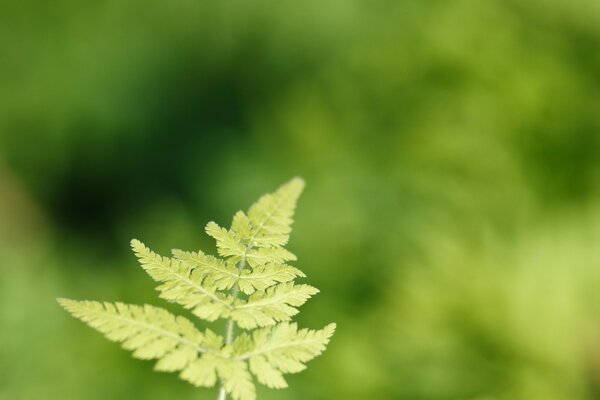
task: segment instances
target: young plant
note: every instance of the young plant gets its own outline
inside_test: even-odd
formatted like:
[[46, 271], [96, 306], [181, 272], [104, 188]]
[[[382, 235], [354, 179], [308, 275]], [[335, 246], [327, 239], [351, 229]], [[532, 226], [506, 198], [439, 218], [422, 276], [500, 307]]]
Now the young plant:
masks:
[[[157, 282], [161, 298], [179, 304], [200, 318], [211, 322], [221, 318], [227, 320], [224, 337], [208, 329], [202, 332], [190, 320], [154, 306], [104, 302], [58, 299], [59, 303], [74, 316], [101, 332], [110, 340], [119, 342], [137, 358], [158, 360], [154, 368], [159, 371], [179, 372], [179, 377], [197, 386], [210, 387], [219, 384], [217, 400], [226, 400], [228, 393], [234, 400], [255, 400], [256, 394], [252, 375], [262, 384], [275, 389], [288, 387], [283, 374], [299, 372], [305, 368], [305, 363], [323, 352], [336, 328], [333, 322], [320, 330], [298, 329], [296, 323], [288, 322], [298, 313], [297, 309], [319, 290], [306, 284], [294, 284], [295, 277], [306, 277], [300, 270], [289, 265], [296, 257], [284, 247], [288, 241], [296, 202], [304, 187], [303, 179], [295, 178], [272, 194], [263, 195], [246, 213], [240, 211], [235, 214], [230, 230], [210, 221], [205, 231], [216, 240], [219, 258], [204, 253], [174, 250], [171, 258], [159, 256], [137, 240], [132, 240], [131, 245], [143, 269]], [[236, 326], [243, 329], [236, 335]]]

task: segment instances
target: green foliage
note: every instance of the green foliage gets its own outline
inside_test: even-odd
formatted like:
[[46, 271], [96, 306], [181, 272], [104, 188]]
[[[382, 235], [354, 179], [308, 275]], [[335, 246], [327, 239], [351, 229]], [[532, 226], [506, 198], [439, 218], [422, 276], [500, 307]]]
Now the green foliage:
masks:
[[[306, 276], [299, 270], [285, 263], [296, 257], [284, 248], [288, 241], [296, 203], [305, 183], [296, 177], [272, 194], [263, 195], [246, 213], [240, 211], [235, 214], [230, 230], [223, 228], [212, 222], [207, 223], [206, 232], [216, 240], [219, 258], [204, 253], [173, 250], [173, 258], [159, 256], [137, 240], [132, 240], [131, 245], [142, 267], [159, 285], [160, 297], [189, 309], [195, 316], [208, 321], [228, 319], [227, 335], [223, 337], [209, 330], [201, 332], [187, 319], [157, 307], [60, 299], [59, 303], [74, 316], [101, 332], [110, 340], [119, 342], [137, 358], [158, 360], [155, 369], [159, 371], [180, 372], [180, 377], [196, 386], [211, 387], [220, 382], [222, 398], [229, 394], [236, 400], [252, 400], [257, 397], [252, 375], [261, 383], [271, 388], [284, 388], [288, 386], [282, 375], [303, 371], [306, 362], [322, 353], [334, 332], [336, 324], [331, 324], [320, 330], [298, 329], [296, 324], [288, 322], [298, 313], [297, 309], [319, 290], [306, 284], [294, 284], [294, 278]], [[233, 330], [235, 324], [244, 329], [256, 329], [250, 333], [243, 333], [234, 339]]]
[[180, 316], [176, 316], [163, 309], [147, 305], [141, 306], [119, 303], [102, 303], [94, 301], [77, 301], [65, 299], [59, 299], [59, 303], [74, 316], [82, 320], [105, 335], [109, 340], [120, 342], [125, 349], [133, 351], [133, 356], [142, 359], [157, 359], [156, 369], [163, 371], [177, 371], [186, 367], [197, 358], [198, 354], [206, 353], [208, 349], [206, 337], [211, 334], [204, 335], [187, 319]]

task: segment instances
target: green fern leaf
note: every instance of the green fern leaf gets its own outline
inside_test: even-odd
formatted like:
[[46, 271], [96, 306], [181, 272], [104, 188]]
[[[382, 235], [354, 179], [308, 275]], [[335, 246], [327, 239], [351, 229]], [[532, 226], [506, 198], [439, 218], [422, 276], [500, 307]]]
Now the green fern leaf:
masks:
[[[158, 255], [146, 247], [141, 241], [133, 239], [131, 243], [132, 248], [137, 256], [142, 267], [154, 280], [163, 283], [156, 288], [161, 292], [160, 297], [166, 300], [178, 303], [190, 310], [197, 316], [212, 322], [220, 317], [228, 317], [234, 299], [229, 296], [217, 292], [217, 287], [201, 269], [196, 269], [191, 264]], [[205, 260], [217, 269], [222, 262], [214, 258], [205, 257]]]
[[246, 302], [238, 300], [231, 314], [231, 318], [242, 328], [247, 329], [271, 325], [281, 321], [288, 321], [299, 312], [296, 307], [302, 306], [312, 295], [318, 293], [318, 289], [308, 285], [294, 285], [292, 281], [267, 288], [266, 290], [256, 292], [248, 298]]
[[[288, 241], [297, 200], [305, 185], [301, 179], [295, 178], [273, 193], [262, 196], [246, 213], [240, 211], [235, 214], [229, 230], [213, 222], [206, 224], [206, 233], [215, 239], [219, 258], [200, 251], [190, 252], [173, 250], [173, 257], [164, 257], [153, 252], [138, 240], [132, 240], [131, 246], [143, 269], [157, 282], [161, 298], [182, 306], [201, 319], [212, 321], [220, 318], [227, 319], [227, 329], [224, 337], [208, 330], [201, 332], [188, 320], [156, 307], [59, 299], [60, 304], [75, 316], [133, 352], [134, 357], [157, 360], [155, 370], [178, 372], [180, 378], [196, 386], [209, 387], [219, 384], [219, 399], [225, 399], [229, 395], [235, 400], [256, 400], [255, 380], [271, 388], [287, 388], [283, 374], [299, 372], [305, 368], [305, 363], [320, 354], [325, 348], [336, 327], [333, 323], [320, 330], [297, 329], [296, 324], [287, 322], [298, 313], [298, 308], [319, 290], [306, 284], [295, 284], [294, 279], [305, 276], [303, 272], [287, 263], [296, 260], [296, 256], [283, 247]], [[240, 334], [234, 339], [234, 325], [253, 332]]]
[[296, 256], [284, 248], [280, 247], [275, 247], [271, 248], [250, 248], [245, 255], [245, 260], [251, 267], [255, 268], [269, 263], [276, 264], [282, 264], [287, 262], [296, 260]]
[[222, 257], [233, 257], [235, 263], [244, 257], [247, 249], [241, 241], [239, 237], [233, 232], [221, 227], [214, 222], [209, 222], [205, 229], [207, 234], [216, 240], [218, 252]]
[[301, 178], [296, 178], [279, 188], [274, 194], [267, 194], [261, 197], [254, 205], [250, 207], [248, 214], [248, 219], [251, 226], [252, 236], [248, 243], [252, 247], [279, 247], [287, 244], [291, 230], [292, 219], [298, 198], [302, 192], [304, 187], [304, 182]]
[[220, 363], [217, 369], [219, 377], [222, 381], [224, 390], [231, 395], [234, 400], [254, 400], [256, 397], [255, 387], [248, 369], [248, 363], [243, 361], [235, 360], [231, 360], [231, 361]]
[[248, 363], [244, 361], [226, 358], [212, 354], [206, 354], [191, 364], [181, 372], [180, 377], [198, 387], [213, 387], [217, 381], [222, 382], [223, 386], [227, 393], [231, 394], [233, 399], [238, 400], [253, 400], [256, 398], [255, 387], [252, 381], [252, 377], [248, 371]]
[[155, 369], [166, 371], [175, 371], [183, 369], [195, 360], [199, 354], [209, 351], [204, 345], [204, 335], [188, 320], [182, 317], [174, 315], [163, 309], [147, 305], [143, 306], [129, 305], [120, 302], [114, 303], [90, 301], [77, 301], [66, 299], [58, 299], [59, 303], [73, 315], [104, 334], [111, 341], [121, 342], [125, 349], [133, 351], [133, 356], [142, 359], [159, 359]]
[[247, 215], [242, 211], [238, 211], [234, 216], [232, 222], [231, 229], [241, 241], [247, 245], [249, 245], [254, 235], [253, 231], [253, 227]]
[[283, 388], [288, 386], [283, 377], [283, 373], [297, 373], [305, 368], [305, 363], [323, 352], [335, 330], [335, 324], [331, 324], [320, 330], [298, 329], [295, 323], [282, 323], [273, 327], [264, 328], [254, 331], [251, 338], [246, 334], [239, 336], [233, 344], [233, 348], [237, 349], [236, 358], [242, 361], [248, 360], [251, 372], [256, 376], [259, 382], [271, 388]]
[[289, 282], [298, 277], [305, 277], [304, 273], [298, 269], [284, 264], [267, 264], [256, 267], [252, 271], [244, 270], [241, 274], [237, 283], [241, 291], [249, 296], [257, 290], [263, 290], [277, 283], [282, 283]]
[[251, 270], [243, 270], [240, 275], [236, 268], [229, 263], [218, 262], [214, 257], [206, 255], [200, 251], [196, 252], [189, 252], [176, 249], [171, 251], [177, 260], [187, 263], [192, 267], [206, 275], [209, 282], [214, 283], [216, 290], [230, 290], [236, 283], [243, 293], [249, 295], [253, 293], [257, 290], [263, 290], [276, 283], [283, 283], [291, 281], [297, 277], [305, 277], [305, 274], [297, 268], [284, 264], [269, 264], [261, 265]]
[[218, 290], [229, 290], [239, 281], [239, 275], [237, 269], [233, 266], [216, 259], [214, 257], [206, 255], [200, 251], [196, 252], [190, 252], [174, 249], [172, 252], [175, 258], [183, 262], [188, 263], [191, 267], [196, 269], [201, 273], [207, 276], [208, 281], [214, 284], [214, 287]]
[[198, 387], [213, 387], [217, 382], [217, 368], [222, 359], [215, 355], [209, 353], [203, 356], [189, 365], [188, 367], [181, 372], [180, 377]]

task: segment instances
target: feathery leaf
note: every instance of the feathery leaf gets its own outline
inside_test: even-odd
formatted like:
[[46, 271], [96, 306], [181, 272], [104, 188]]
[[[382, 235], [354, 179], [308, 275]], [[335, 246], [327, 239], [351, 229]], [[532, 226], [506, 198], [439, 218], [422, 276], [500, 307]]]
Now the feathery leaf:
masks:
[[287, 321], [298, 312], [297, 308], [303, 304], [313, 295], [319, 292], [317, 288], [304, 284], [295, 286], [292, 282], [288, 282], [269, 287], [266, 290], [258, 291], [251, 295], [246, 302], [237, 300], [231, 313], [231, 318], [241, 327], [245, 329], [252, 329], [261, 326], [269, 326], [281, 321]]
[[174, 371], [183, 369], [196, 359], [199, 354], [209, 351], [204, 346], [204, 335], [188, 320], [182, 317], [173, 315], [164, 309], [147, 305], [141, 306], [124, 304], [119, 302], [115, 303], [90, 301], [78, 301], [66, 299], [58, 299], [59, 303], [74, 316], [104, 334], [109, 340], [120, 342], [125, 349], [133, 351], [133, 356], [142, 359], [159, 359], [155, 369], [166, 371]]
[[234, 400], [253, 400], [256, 398], [255, 387], [250, 374], [248, 370], [248, 366], [247, 362], [236, 360], [229, 360], [231, 361], [220, 363], [217, 368], [218, 374], [227, 393], [231, 394]]
[[[201, 332], [188, 320], [158, 307], [59, 299], [59, 303], [73, 315], [133, 352], [135, 358], [156, 359], [155, 369], [161, 371], [180, 372], [178, 377], [196, 386], [209, 387], [220, 384], [220, 399], [227, 393], [234, 400], [256, 400], [256, 392], [253, 379], [271, 388], [286, 388], [287, 383], [282, 375], [302, 371], [306, 362], [320, 354], [325, 348], [335, 329], [335, 324], [331, 324], [320, 330], [298, 329], [296, 324], [287, 322], [298, 313], [298, 308], [319, 291], [312, 286], [294, 283], [295, 278], [305, 277], [304, 272], [286, 263], [296, 260], [296, 256], [283, 247], [288, 241], [297, 200], [304, 187], [303, 179], [295, 178], [273, 193], [262, 196], [246, 213], [239, 211], [234, 215], [230, 230], [211, 222], [206, 225], [206, 233], [215, 239], [220, 259], [200, 251], [191, 252], [172, 250], [173, 258], [157, 255], [138, 240], [131, 240], [131, 246], [143, 269], [157, 282], [161, 298], [179, 304], [200, 318], [211, 321], [221, 318], [228, 319], [226, 338], [208, 330]], [[234, 339], [234, 324], [244, 329], [255, 329], [247, 333], [243, 332]]]
[[237, 350], [236, 359], [243, 361], [248, 360], [251, 372], [255, 375], [260, 383], [272, 388], [283, 388], [288, 386], [281, 374], [299, 372], [305, 368], [305, 363], [323, 352], [335, 330], [335, 324], [330, 324], [320, 330], [298, 329], [296, 323], [282, 323], [272, 327], [263, 328], [253, 332], [251, 338], [246, 334], [238, 336], [232, 347]]
[[249, 244], [254, 247], [279, 247], [287, 244], [291, 230], [292, 219], [295, 209], [297, 200], [302, 192], [305, 185], [301, 178], [295, 178], [279, 188], [276, 192], [262, 196], [255, 204], [251, 206], [248, 212], [248, 219], [251, 226], [252, 235]]
[[[158, 255], [146, 247], [141, 241], [133, 239], [131, 245], [143, 269], [155, 280], [163, 283], [156, 288], [161, 292], [160, 297], [166, 300], [177, 303], [192, 311], [197, 316], [212, 322], [220, 317], [228, 317], [233, 300], [230, 296], [217, 292], [218, 287], [213, 281], [209, 280], [203, 270], [195, 268], [192, 264]], [[221, 268], [222, 262], [214, 258], [204, 257], [203, 261], [207, 264], [211, 264], [215, 269]]]
[[200, 251], [194, 252], [190, 252], [174, 249], [171, 251], [176, 259], [189, 264], [193, 268], [197, 269], [202, 274], [206, 275], [208, 281], [214, 284], [215, 288], [218, 290], [229, 290], [235, 285], [239, 278], [238, 270], [235, 267], [214, 258], [214, 257], [206, 255]]
[[284, 248], [280, 247], [273, 247], [271, 248], [253, 248], [247, 251], [244, 258], [248, 263], [253, 268], [270, 263], [275, 264], [281, 264], [290, 261], [296, 261], [296, 256]]
[[223, 257], [231, 257], [235, 263], [243, 258], [246, 252], [247, 248], [233, 232], [221, 227], [212, 221], [207, 224], [205, 229], [206, 233], [217, 241], [217, 247], [219, 255]]
[[254, 268], [252, 271], [244, 270], [237, 283], [242, 292], [249, 295], [253, 293], [257, 290], [263, 290], [277, 283], [283, 283], [291, 281], [297, 277], [305, 277], [304, 273], [298, 269], [284, 264], [266, 264]]

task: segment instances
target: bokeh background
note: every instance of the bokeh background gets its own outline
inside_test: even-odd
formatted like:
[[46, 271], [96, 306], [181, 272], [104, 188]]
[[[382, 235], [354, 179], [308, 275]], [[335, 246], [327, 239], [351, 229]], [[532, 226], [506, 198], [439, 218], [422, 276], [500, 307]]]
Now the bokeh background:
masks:
[[336, 320], [339, 329], [326, 353], [301, 374], [290, 376], [290, 390], [259, 390], [259, 399], [537, 400], [600, 399], [600, 2], [596, 0], [455, 0], [207, 1], [203, 0], [141, 1], [0, 0], [0, 400], [58, 399], [214, 399], [215, 391], [192, 388], [172, 374], [154, 374], [151, 363], [139, 361], [68, 315], [54, 302], [57, 296], [163, 305], [127, 246], [134, 236], [163, 254], [174, 248], [215, 250], [202, 229], [210, 219], [226, 225], [235, 211], [247, 208], [257, 197], [299, 174], [308, 184], [300, 203], [290, 246], [310, 280], [322, 292], [304, 306], [298, 319], [303, 326], [317, 328]]

